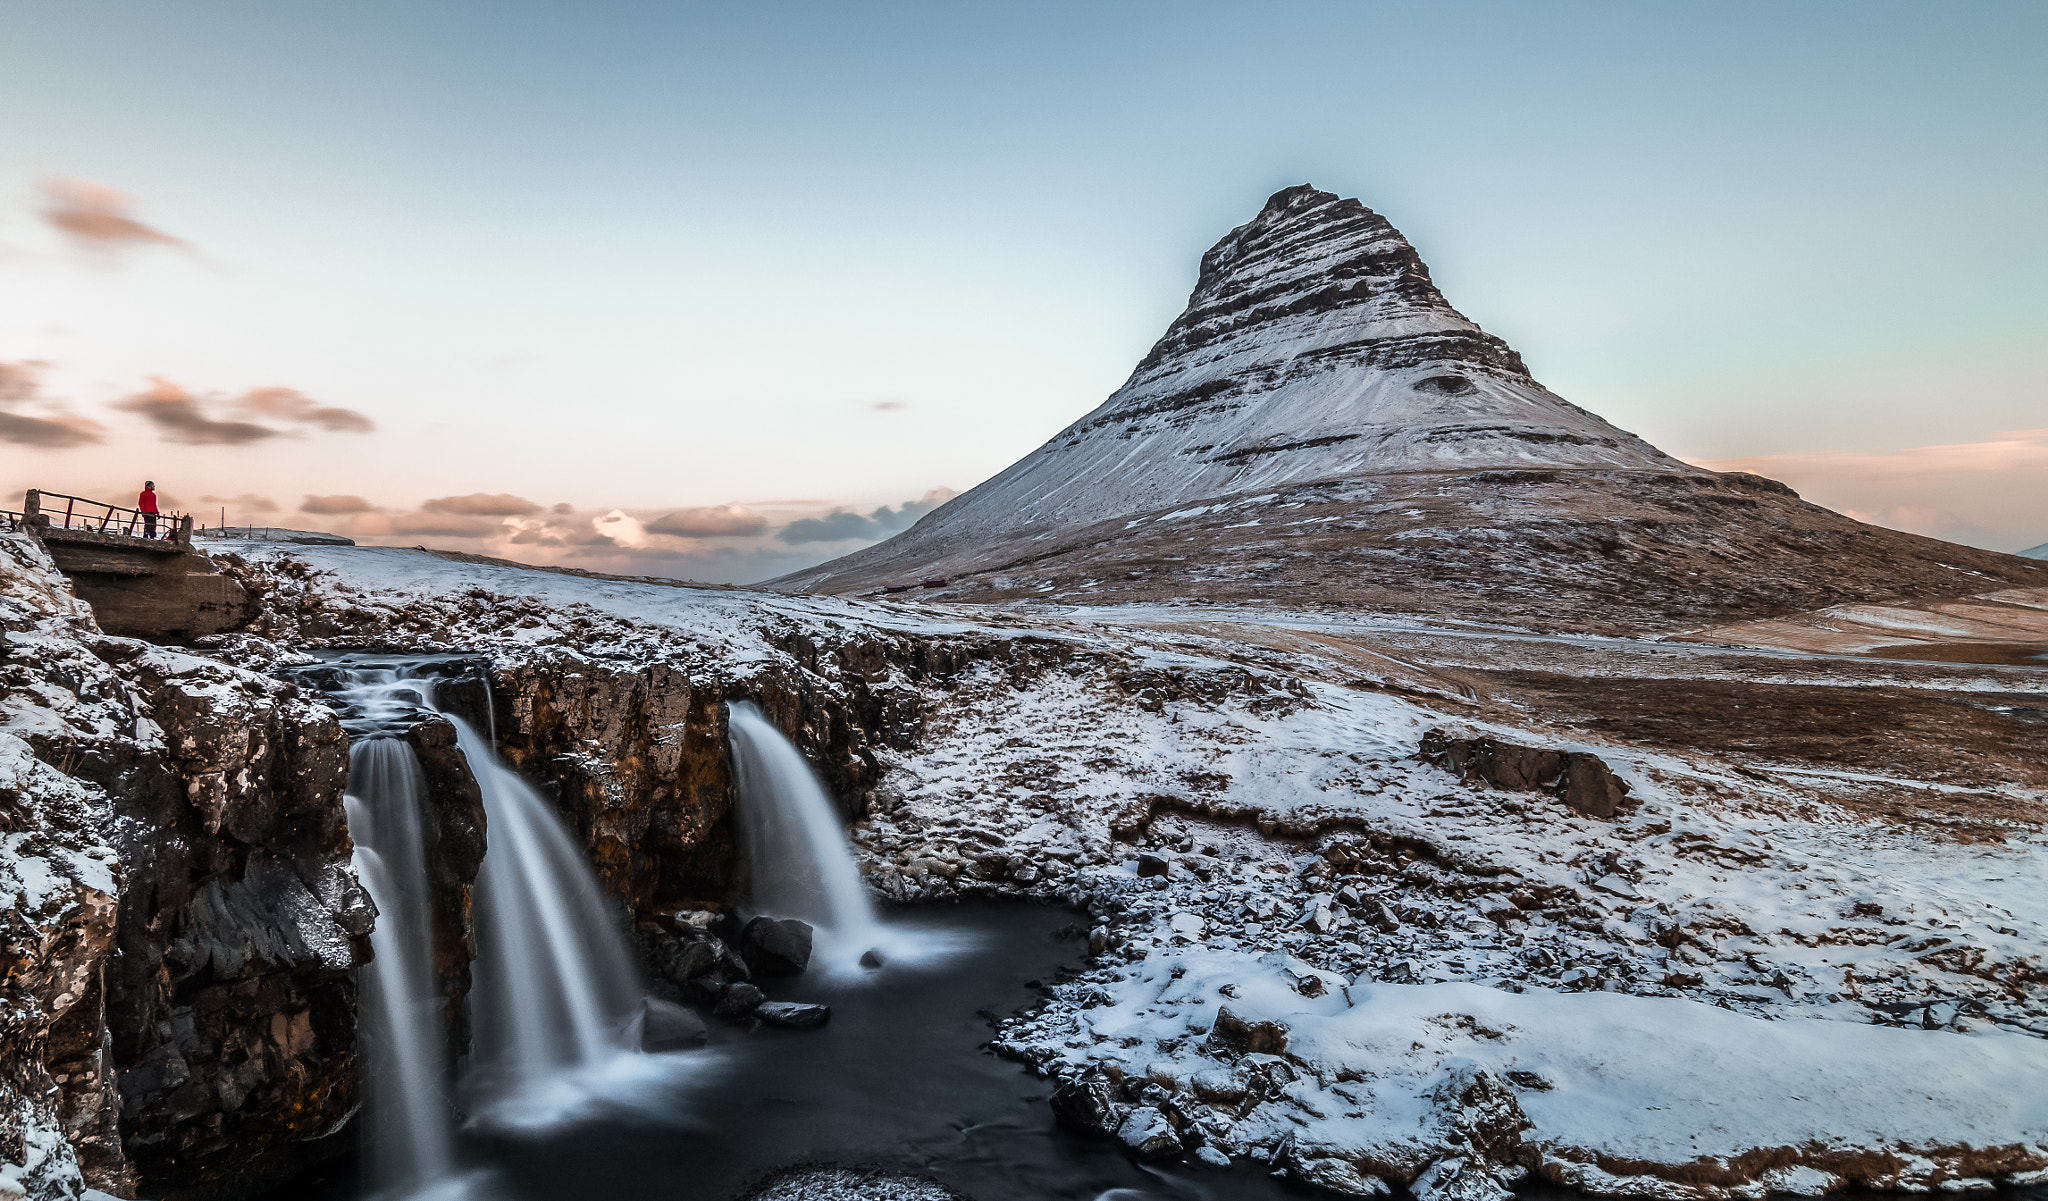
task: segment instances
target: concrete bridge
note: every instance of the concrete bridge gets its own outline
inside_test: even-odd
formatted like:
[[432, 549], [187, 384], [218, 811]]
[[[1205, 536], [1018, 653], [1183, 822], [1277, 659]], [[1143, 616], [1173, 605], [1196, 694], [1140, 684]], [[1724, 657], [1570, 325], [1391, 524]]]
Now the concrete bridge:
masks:
[[19, 513], [0, 512], [0, 524], [35, 536], [71, 583], [74, 593], [90, 605], [101, 628], [111, 634], [163, 642], [182, 642], [241, 627], [253, 616], [254, 608], [245, 590], [192, 545], [193, 518], [188, 514], [149, 515], [103, 502], [31, 488]]

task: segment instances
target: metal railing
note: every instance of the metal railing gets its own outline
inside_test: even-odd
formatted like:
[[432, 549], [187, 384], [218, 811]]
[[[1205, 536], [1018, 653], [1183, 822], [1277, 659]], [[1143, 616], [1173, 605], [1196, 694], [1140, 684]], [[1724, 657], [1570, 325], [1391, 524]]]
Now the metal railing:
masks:
[[190, 516], [180, 512], [148, 513], [91, 499], [30, 489], [27, 493], [22, 513], [16, 516], [14, 529], [26, 525], [39, 525], [45, 528], [79, 530], [180, 543], [189, 538]]

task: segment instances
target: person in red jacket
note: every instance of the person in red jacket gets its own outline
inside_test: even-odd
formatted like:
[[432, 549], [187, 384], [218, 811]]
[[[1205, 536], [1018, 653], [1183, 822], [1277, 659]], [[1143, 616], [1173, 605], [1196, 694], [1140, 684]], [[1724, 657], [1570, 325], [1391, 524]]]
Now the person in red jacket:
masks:
[[159, 510], [153, 481], [146, 481], [143, 489], [139, 495], [137, 508], [143, 517], [145, 538], [155, 538]]

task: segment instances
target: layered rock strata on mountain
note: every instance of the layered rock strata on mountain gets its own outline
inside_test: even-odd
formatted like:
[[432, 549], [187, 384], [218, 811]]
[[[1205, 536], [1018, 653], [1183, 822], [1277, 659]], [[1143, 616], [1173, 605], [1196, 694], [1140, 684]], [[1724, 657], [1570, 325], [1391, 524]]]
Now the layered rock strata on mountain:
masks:
[[27, 989], [0, 1086], [25, 1099], [19, 1126], [27, 1159], [45, 1163], [40, 1175], [7, 1144], [0, 1155], [35, 1178], [29, 1197], [69, 1196], [81, 1181], [112, 1191], [197, 1189], [232, 1196], [285, 1172], [356, 1109], [354, 969], [366, 960], [373, 909], [353, 875], [341, 800], [346, 768], [345, 741], [331, 712], [298, 699], [292, 686], [224, 664], [102, 634], [39, 547], [26, 538], [0, 535], [0, 597], [7, 633], [0, 738], [14, 780], [2, 789], [20, 921], [12, 941]]
[[1207, 253], [1187, 308], [1115, 395], [1031, 454], [886, 542], [768, 583], [788, 591], [850, 593], [946, 576], [946, 600], [1105, 603], [1181, 599], [1377, 609], [1610, 632], [1667, 631], [1836, 604], [2048, 584], [2048, 572], [2034, 562], [1868, 526], [1808, 503], [1772, 480], [1694, 469], [1549, 392], [1531, 378], [1518, 354], [1449, 307], [1410, 244], [1377, 213], [1306, 186], [1284, 190]]

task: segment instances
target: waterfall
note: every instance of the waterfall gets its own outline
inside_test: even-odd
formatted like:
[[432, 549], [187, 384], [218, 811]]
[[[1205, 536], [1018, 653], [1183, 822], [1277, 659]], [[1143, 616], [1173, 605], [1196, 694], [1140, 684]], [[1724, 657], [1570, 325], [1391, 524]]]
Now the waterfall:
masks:
[[752, 872], [754, 906], [766, 915], [802, 919], [814, 927], [820, 951], [830, 966], [850, 967], [863, 953], [883, 943], [885, 933], [858, 873], [838, 814], [802, 755], [752, 703], [737, 701], [729, 704], [729, 724], [740, 821]]
[[469, 998], [475, 1034], [465, 1086], [486, 1104], [519, 1099], [549, 1077], [615, 1062], [629, 1047], [627, 1028], [643, 998], [621, 930], [578, 846], [543, 799], [496, 755], [494, 744], [437, 703], [435, 674], [456, 666], [443, 662], [386, 660], [381, 665], [350, 662], [311, 670], [342, 699], [353, 739], [349, 793], [345, 800], [358, 873], [379, 911], [371, 937], [374, 959], [360, 974], [369, 1111], [366, 1120], [373, 1178], [378, 1186], [408, 1192], [448, 1176], [453, 1164], [454, 1113], [445, 1076], [444, 1005], [433, 970], [432, 915], [426, 872], [425, 773], [411, 745], [399, 736], [429, 713], [447, 719], [482, 794], [488, 847], [478, 878], [474, 905], [479, 939]]
[[479, 1067], [490, 1076], [493, 1092], [515, 1092], [564, 1069], [592, 1066], [627, 1048], [624, 1031], [642, 997], [620, 930], [588, 864], [555, 815], [531, 786], [505, 765], [467, 722], [451, 716], [461, 748], [482, 790], [490, 843], [478, 880], [479, 948], [472, 993]]
[[424, 849], [419, 810], [425, 794], [424, 774], [411, 745], [389, 736], [373, 736], [355, 743], [350, 752], [350, 788], [344, 802], [355, 847], [354, 864], [380, 915], [371, 933], [374, 960], [362, 969], [363, 1027], [368, 1110], [370, 1175], [379, 1186], [405, 1188], [445, 1175], [452, 1165], [452, 1116], [443, 1079], [442, 1001], [434, 977]]

